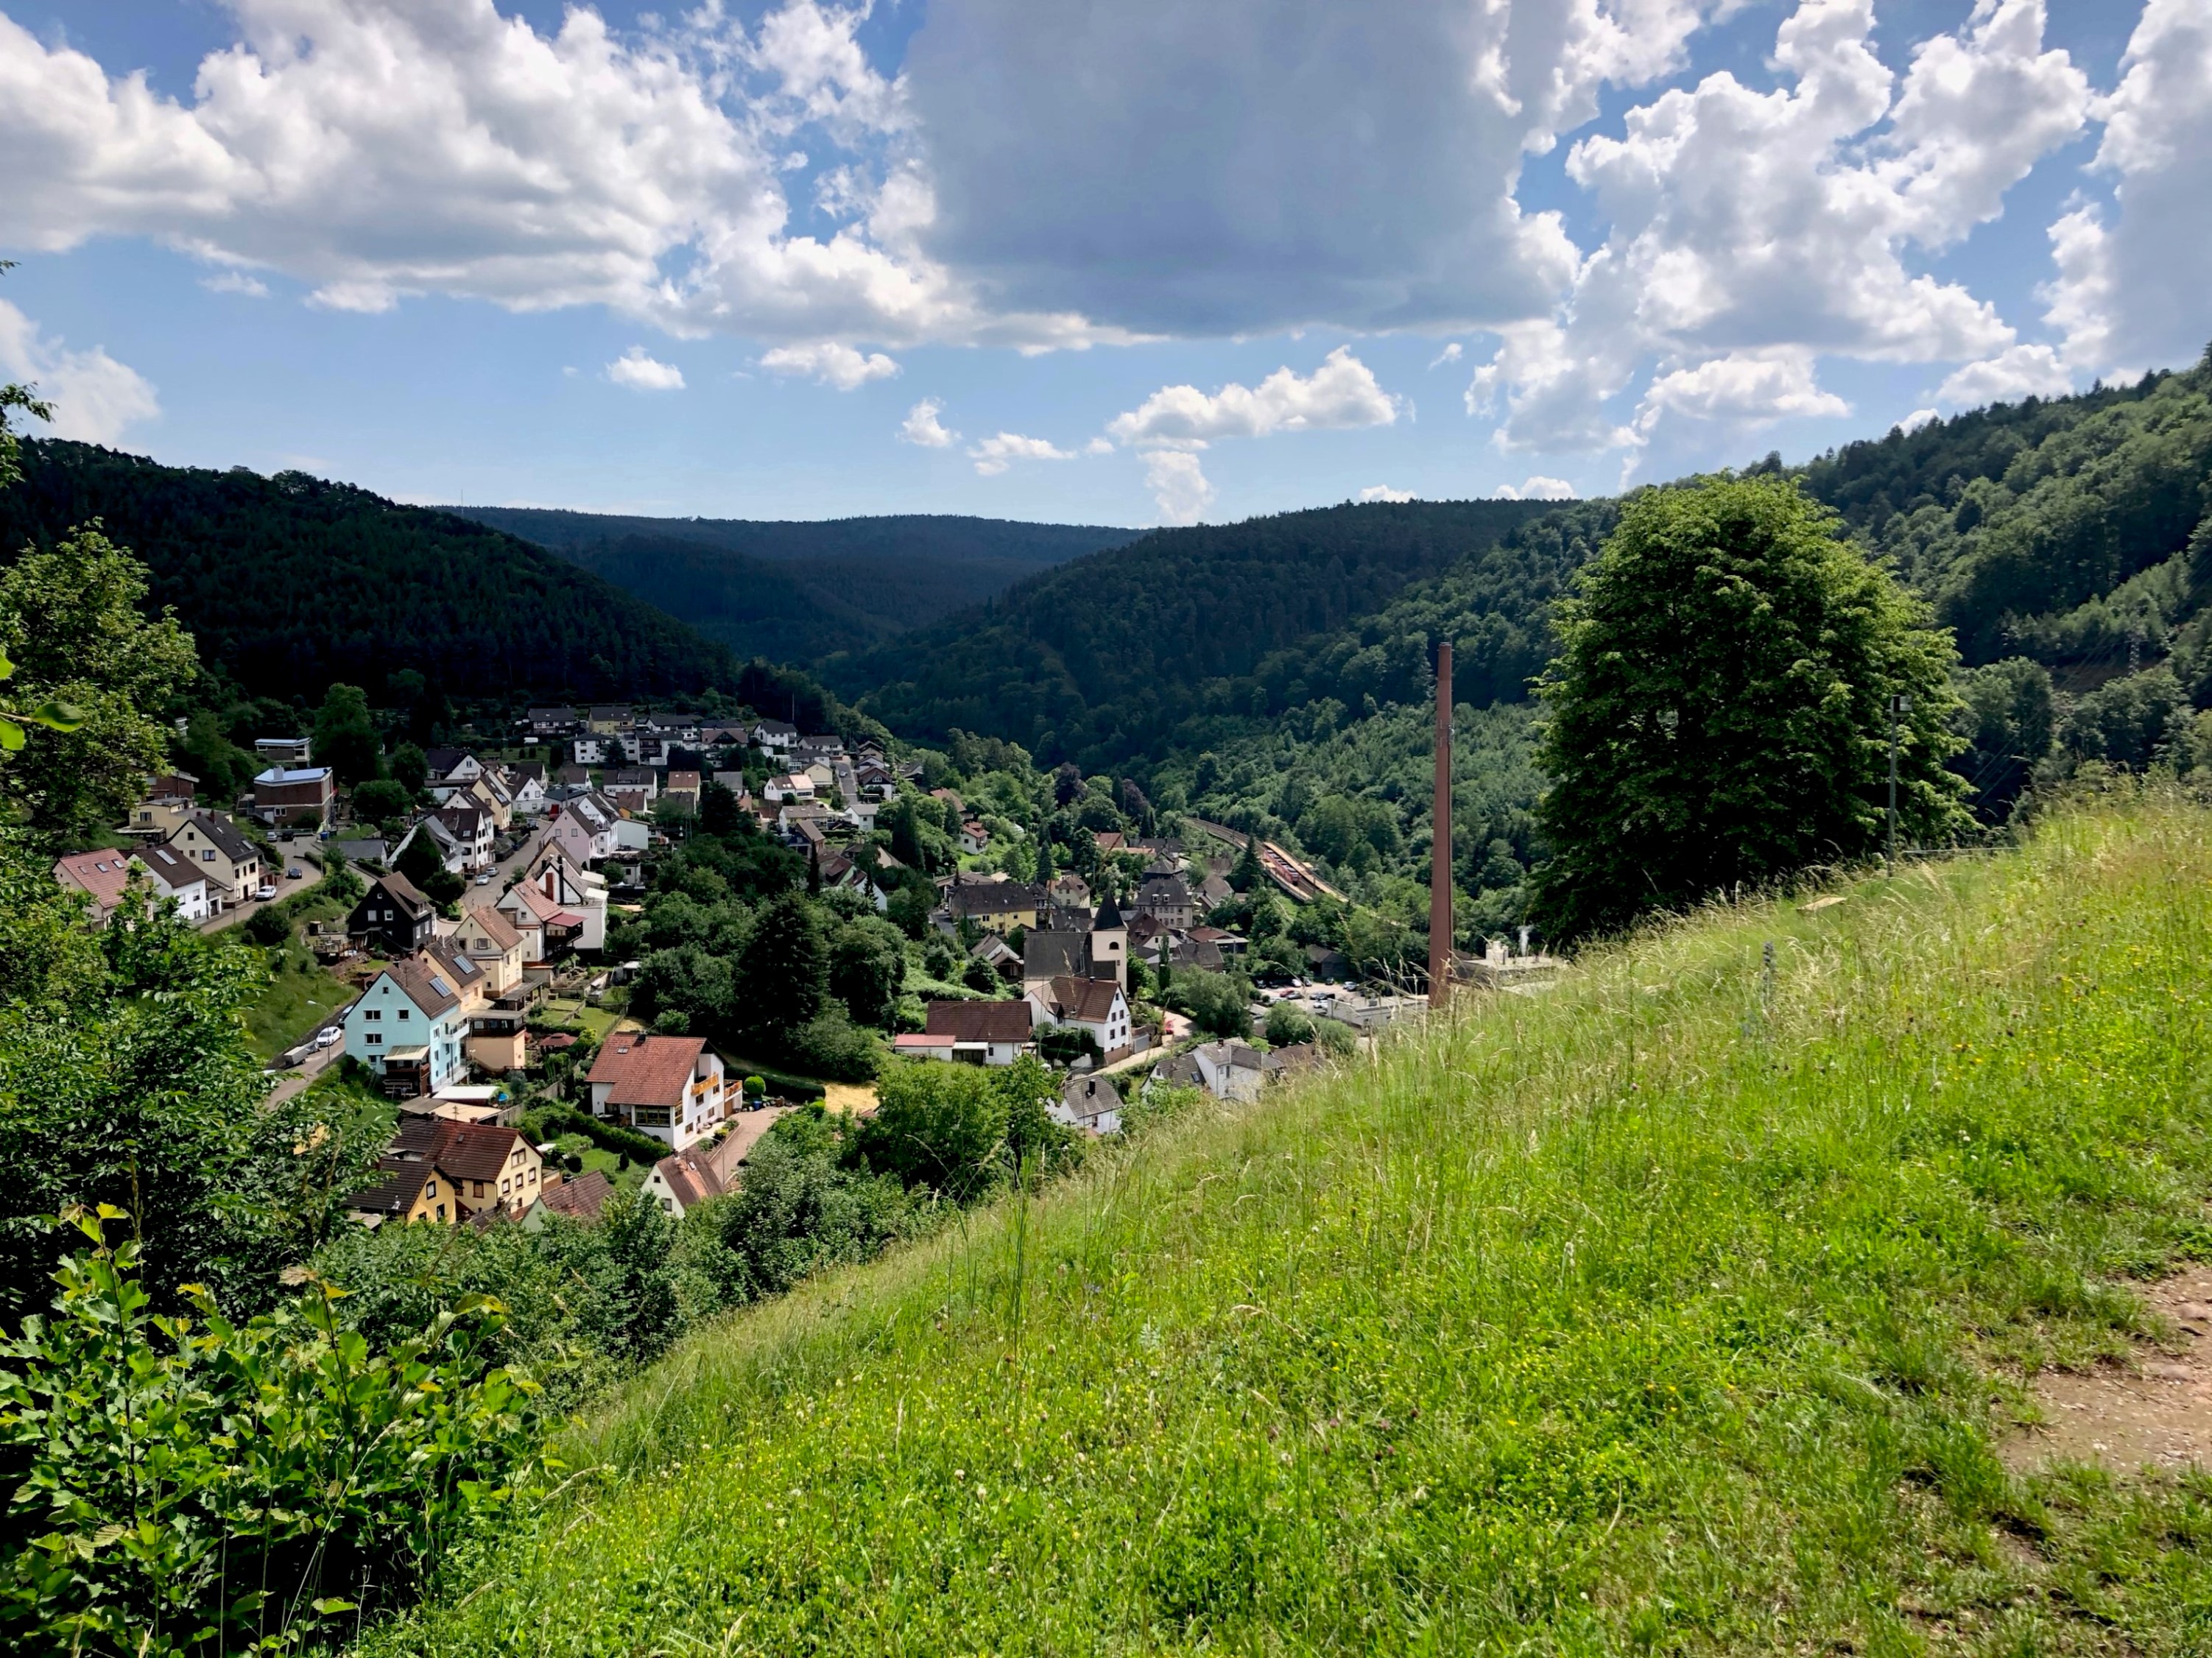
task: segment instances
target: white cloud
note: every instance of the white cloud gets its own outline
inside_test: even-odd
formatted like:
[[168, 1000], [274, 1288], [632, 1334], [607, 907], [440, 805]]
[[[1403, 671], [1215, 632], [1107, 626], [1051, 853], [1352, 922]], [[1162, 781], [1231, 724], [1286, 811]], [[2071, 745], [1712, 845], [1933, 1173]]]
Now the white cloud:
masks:
[[1843, 416], [1851, 412], [1849, 403], [1816, 386], [1811, 354], [1794, 349], [1734, 354], [1661, 376], [1648, 388], [1638, 410], [1638, 427], [1646, 431], [1668, 414], [1753, 427], [1791, 416]]
[[2106, 123], [2094, 166], [2115, 179], [2116, 218], [2093, 203], [2073, 208], [2052, 224], [2051, 234], [2058, 275], [2048, 295], [2048, 320], [2064, 335], [2064, 359], [2077, 371], [2131, 374], [2139, 366], [2192, 359], [2212, 333], [2212, 296], [2203, 277], [2212, 261], [2212, 15], [2199, 0], [2147, 0], [2124, 57], [2122, 79], [2101, 110]]
[[199, 284], [204, 289], [214, 294], [234, 294], [253, 298], [266, 298], [269, 291], [264, 282], [242, 271], [225, 270], [201, 278]]
[[[1960, 285], [1911, 271], [1905, 250], [1943, 248], [2000, 211], [2006, 189], [2082, 126], [2090, 100], [2086, 80], [2061, 52], [2042, 50], [2042, 0], [1982, 0], [1961, 29], [1921, 43], [1902, 83], [1872, 51], [1873, 0], [1803, 0], [1778, 29], [1774, 59], [1785, 83], [1759, 93], [1722, 70], [1626, 112], [1622, 137], [1591, 136], [1575, 145], [1568, 174], [1591, 191], [1611, 226], [1606, 242], [1584, 264], [1559, 319], [1501, 330], [1504, 343], [1470, 389], [1471, 407], [1505, 395], [1507, 446], [1562, 451], [1649, 441], [1655, 420], [1670, 412], [1741, 421], [1840, 411], [1841, 403], [1812, 386], [1810, 361], [1822, 353], [1900, 362], [1989, 357], [2013, 344], [2015, 336], [1992, 307]], [[1631, 428], [1609, 418], [1603, 408], [1654, 355], [1700, 366], [1662, 376]]]
[[33, 383], [42, 398], [52, 405], [54, 419], [50, 429], [56, 436], [97, 444], [114, 443], [131, 425], [158, 416], [160, 408], [155, 387], [140, 374], [97, 346], [88, 351], [69, 351], [60, 340], [47, 337], [17, 307], [0, 300], [0, 378]]
[[1203, 444], [1225, 438], [1264, 436], [1279, 431], [1345, 428], [1392, 424], [1398, 416], [1400, 403], [1382, 390], [1370, 370], [1345, 347], [1339, 346], [1310, 377], [1301, 378], [1285, 366], [1267, 377], [1255, 389], [1231, 382], [1211, 397], [1188, 385], [1163, 387], [1136, 409], [1115, 417], [1107, 430], [1123, 445]]
[[1564, 480], [1539, 475], [1531, 475], [1519, 486], [1500, 485], [1493, 491], [1494, 498], [1512, 501], [1570, 501], [1577, 498], [1577, 492], [1572, 484]]
[[[931, 184], [898, 146], [907, 119], [902, 91], [868, 68], [853, 37], [866, 10], [789, 0], [750, 34], [710, 4], [678, 23], [619, 34], [588, 6], [570, 7], [550, 35], [482, 0], [229, 0], [240, 39], [202, 60], [189, 103], [162, 97], [141, 74], [111, 79], [92, 58], [0, 17], [0, 152], [9, 156], [9, 234], [20, 246], [61, 251], [101, 234], [150, 235], [210, 259], [286, 272], [329, 308], [376, 313], [422, 293], [483, 299], [522, 311], [599, 303], [683, 335], [719, 331], [793, 341], [861, 336], [890, 343], [930, 338], [1039, 347], [1127, 337], [1073, 314], [990, 309], [917, 240], [936, 216]], [[783, 180], [792, 135], [863, 144], [866, 184], [850, 188], [854, 218], [829, 234], [794, 232]]]
[[1913, 411], [1899, 423], [1901, 430], [1909, 434], [1940, 418], [1940, 410], [1931, 408], [1923, 408]]
[[1143, 455], [1147, 485], [1153, 492], [1164, 522], [1178, 526], [1200, 523], [1214, 497], [1214, 489], [1204, 475], [1198, 454], [1182, 450], [1158, 449], [1147, 452]]
[[683, 389], [686, 382], [678, 367], [653, 359], [642, 346], [633, 346], [620, 357], [605, 366], [605, 377], [615, 384], [641, 392], [665, 392]]
[[1002, 432], [981, 440], [967, 451], [979, 475], [988, 477], [1002, 474], [1017, 460], [1064, 460], [1074, 459], [1073, 452], [1060, 449], [1046, 440]]
[[1461, 342], [1454, 341], [1446, 344], [1435, 358], [1427, 366], [1431, 370], [1440, 366], [1461, 361], [1463, 355], [1463, 346]]
[[1946, 379], [1937, 392], [1939, 402], [1953, 406], [1973, 406], [2033, 396], [2060, 396], [2072, 390], [2072, 377], [2054, 349], [2045, 344], [2015, 344], [1990, 359], [1964, 366]]
[[884, 353], [864, 354], [850, 345], [831, 342], [774, 348], [760, 358], [760, 367], [781, 375], [806, 375], [841, 391], [852, 391], [872, 380], [896, 376], [900, 373], [900, 364]]
[[1406, 502], [1418, 498], [1413, 492], [1379, 484], [1363, 488], [1358, 493], [1358, 499], [1364, 502]]
[[918, 402], [908, 411], [899, 429], [898, 437], [904, 442], [928, 448], [946, 448], [957, 441], [959, 434], [941, 424], [942, 400], [929, 397]]

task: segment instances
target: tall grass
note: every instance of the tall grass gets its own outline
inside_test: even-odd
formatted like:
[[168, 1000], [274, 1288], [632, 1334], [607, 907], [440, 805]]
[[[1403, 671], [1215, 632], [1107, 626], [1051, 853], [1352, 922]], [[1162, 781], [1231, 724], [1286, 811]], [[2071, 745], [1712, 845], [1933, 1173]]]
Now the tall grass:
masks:
[[2143, 1317], [2127, 1284], [2208, 1245], [2212, 819], [2184, 802], [2146, 794], [2053, 817], [2016, 853], [1860, 881], [1817, 913], [1769, 903], [1699, 916], [1597, 960], [1547, 999], [1484, 999], [1358, 1067], [1239, 1109], [1183, 1120], [1037, 1199], [1013, 1201], [880, 1266], [830, 1278], [692, 1340], [574, 1436], [569, 1455], [605, 1471], [531, 1530], [456, 1565], [453, 1598], [371, 1637], [386, 1653], [1991, 1651], [2212, 1650], [2212, 1481], [2133, 1485], [2077, 1468], [2022, 1481], [1994, 1456], [2037, 1367], [2124, 1353]]

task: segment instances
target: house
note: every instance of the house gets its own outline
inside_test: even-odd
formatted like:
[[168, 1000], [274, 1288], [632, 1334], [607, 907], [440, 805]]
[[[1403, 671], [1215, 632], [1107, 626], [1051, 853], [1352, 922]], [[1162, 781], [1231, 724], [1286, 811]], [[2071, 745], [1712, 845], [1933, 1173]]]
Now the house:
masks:
[[968, 952], [972, 958], [980, 962], [1003, 978], [1018, 979], [1024, 977], [1024, 954], [1016, 952], [1006, 938], [997, 933], [988, 933]]
[[593, 705], [586, 711], [585, 724], [587, 732], [604, 736], [612, 736], [630, 726], [634, 720], [634, 711], [629, 704]]
[[403, 1116], [390, 1147], [379, 1163], [376, 1181], [349, 1200], [354, 1217], [373, 1224], [422, 1220], [453, 1227], [487, 1215], [520, 1218], [539, 1199], [545, 1187], [542, 1157], [526, 1138], [513, 1128], [429, 1115]]
[[1308, 1042], [1270, 1049], [1262, 1057], [1263, 1080], [1270, 1084], [1291, 1080], [1300, 1075], [1322, 1069], [1327, 1064], [1327, 1055], [1316, 1042]]
[[816, 798], [816, 786], [811, 779], [802, 772], [769, 776], [763, 790], [764, 799], [772, 805], [795, 802], [812, 802]]
[[603, 766], [622, 753], [619, 743], [614, 738], [584, 735], [575, 738], [570, 745], [571, 762], [579, 768]]
[[622, 819], [617, 807], [602, 793], [592, 792], [554, 805], [547, 810], [544, 830], [567, 857], [580, 868], [586, 868], [613, 855], [618, 845], [616, 826]]
[[428, 821], [443, 824], [451, 834], [461, 856], [460, 873], [472, 874], [493, 865], [496, 827], [491, 813], [479, 807], [457, 803], [439, 809]]
[[699, 807], [702, 780], [698, 771], [670, 769], [662, 789], [662, 796], [682, 810], [696, 814]]
[[981, 855], [988, 851], [991, 843], [991, 838], [988, 830], [981, 822], [970, 819], [962, 823], [959, 834], [959, 846], [964, 854]]
[[392, 850], [395, 863], [419, 835], [433, 845], [443, 867], [450, 873], [459, 874], [465, 869], [468, 850], [454, 830], [434, 814], [419, 820]]
[[252, 899], [265, 880], [259, 849], [228, 820], [204, 811], [188, 814], [169, 835], [167, 843], [180, 857], [199, 868], [208, 883], [210, 914]]
[[997, 1066], [1009, 1066], [1031, 1048], [1034, 1020], [1030, 1006], [1025, 1000], [933, 1001], [927, 1005], [924, 1038], [937, 1040], [916, 1043], [910, 1035], [895, 1038], [896, 1050], [915, 1057], [948, 1059], [957, 1062]]
[[1021, 952], [1021, 976], [1025, 995], [1033, 988], [1042, 989], [1055, 978], [1070, 977], [1087, 979], [1094, 975], [1090, 933], [1070, 929], [1039, 928], [1025, 934]]
[[306, 768], [312, 766], [312, 738], [302, 737], [258, 738], [254, 744], [256, 760], [262, 768], [286, 769]]
[[570, 797], [553, 793], [555, 788], [573, 792], [588, 792], [590, 786], [589, 774], [584, 763], [572, 762], [557, 766], [548, 788], [548, 799]]
[[432, 1094], [458, 1079], [464, 1071], [462, 1045], [469, 1021], [462, 1009], [462, 991], [451, 975], [451, 964], [425, 950], [392, 963], [376, 975], [345, 1016], [345, 1053], [378, 1075], [386, 1095], [401, 1098]]
[[1145, 915], [1177, 929], [1189, 928], [1197, 920], [1197, 902], [1182, 873], [1148, 874], [1140, 884], [1133, 907], [1136, 914]]
[[465, 909], [447, 936], [453, 945], [472, 960], [483, 974], [484, 993], [494, 998], [502, 996], [521, 984], [525, 963], [523, 935], [509, 920], [489, 902]]
[[726, 1086], [721, 1059], [700, 1038], [617, 1030], [608, 1035], [587, 1078], [593, 1112], [667, 1142], [679, 1153], [712, 1132], [726, 1114]]
[[488, 903], [465, 911], [446, 942], [467, 957], [479, 971], [483, 1005], [471, 1011], [465, 1056], [483, 1072], [495, 1075], [527, 1068], [526, 1023], [532, 999], [525, 978], [528, 963], [524, 933], [495, 908]]
[[746, 1115], [738, 1125], [718, 1138], [660, 1160], [644, 1183], [644, 1193], [659, 1201], [665, 1212], [678, 1217], [708, 1199], [738, 1189], [740, 1168], [781, 1112], [773, 1110]]
[[1018, 926], [1026, 930], [1036, 928], [1045, 907], [1043, 894], [1040, 888], [1008, 881], [957, 884], [947, 896], [946, 908], [954, 927], [961, 919], [969, 920], [986, 931], [1006, 933]]
[[180, 919], [195, 923], [204, 920], [210, 913], [208, 881], [201, 868], [185, 861], [179, 853], [165, 845], [148, 845], [137, 850], [134, 859], [144, 871], [157, 896], [176, 901]]
[[549, 779], [544, 764], [532, 762], [521, 763], [514, 768], [509, 784], [512, 815], [516, 817], [533, 819], [544, 812], [548, 802]]
[[754, 744], [765, 751], [774, 754], [786, 754], [795, 747], [799, 733], [794, 726], [772, 720], [761, 721], [754, 729], [752, 735]]
[[349, 864], [387, 864], [390, 857], [390, 847], [381, 836], [359, 836], [333, 840], [329, 846]]
[[[635, 787], [623, 787], [611, 785], [604, 793], [623, 819], [641, 819], [651, 811], [652, 797], [645, 789]], [[617, 832], [617, 849], [623, 843]]]
[[1128, 931], [1122, 914], [1110, 894], [1091, 918], [1090, 938], [1091, 962], [1090, 977], [1104, 977], [1109, 971], [1115, 982], [1126, 992], [1127, 988]]
[[587, 1225], [598, 1220], [606, 1199], [614, 1193], [615, 1186], [604, 1170], [594, 1169], [565, 1179], [555, 1179], [550, 1173], [536, 1200], [522, 1216], [520, 1224], [528, 1230], [540, 1230], [556, 1217]]
[[52, 876], [59, 885], [89, 896], [93, 924], [103, 927], [122, 903], [128, 882], [143, 869], [135, 855], [118, 851], [102, 850], [69, 855], [58, 859], [52, 867]]
[[[562, 859], [518, 883], [497, 901], [497, 908], [524, 936], [526, 955], [532, 965], [549, 963], [576, 949], [598, 950], [604, 945], [606, 909], [605, 880], [599, 880], [595, 888], [583, 887], [577, 872]], [[535, 953], [530, 949], [533, 932], [538, 940]], [[576, 893], [589, 893], [588, 900], [572, 896]]]
[[1224, 1039], [1198, 1047], [1170, 1059], [1157, 1068], [1146, 1086], [1198, 1086], [1222, 1099], [1248, 1102], [1258, 1097], [1264, 1077], [1263, 1063], [1261, 1053], [1248, 1043]]
[[1047, 892], [1049, 903], [1067, 908], [1091, 908], [1092, 896], [1088, 884], [1080, 876], [1071, 872], [1057, 875], [1050, 884]]
[[165, 841], [184, 817], [194, 809], [198, 780], [186, 773], [171, 772], [148, 778], [143, 797], [132, 810], [124, 831], [132, 835]]
[[659, 775], [653, 769], [642, 766], [621, 768], [608, 771], [603, 779], [603, 786], [611, 797], [622, 792], [636, 792], [641, 793], [647, 806], [656, 799], [659, 792]]
[[395, 872], [377, 878], [351, 912], [347, 922], [347, 934], [373, 953], [392, 960], [410, 957], [425, 945], [434, 933], [436, 907], [404, 876]]
[[1106, 1064], [1128, 1056], [1132, 1042], [1130, 1009], [1119, 985], [1109, 979], [1055, 977], [1039, 988], [1025, 991], [1025, 998], [1035, 1011], [1036, 1023], [1052, 1023], [1083, 1030], [1097, 1043]]
[[529, 708], [526, 717], [532, 735], [542, 738], [563, 736], [577, 729], [581, 722], [575, 710], [566, 706]]
[[504, 830], [511, 822], [514, 815], [512, 794], [498, 770], [488, 768], [470, 784], [465, 791], [452, 798], [451, 804], [476, 806], [489, 814], [495, 830]]
[[1099, 1135], [1118, 1133], [1121, 1126], [1121, 1115], [1125, 1102], [1110, 1078], [1094, 1075], [1070, 1076], [1056, 1101], [1046, 1108], [1048, 1115], [1059, 1122]]

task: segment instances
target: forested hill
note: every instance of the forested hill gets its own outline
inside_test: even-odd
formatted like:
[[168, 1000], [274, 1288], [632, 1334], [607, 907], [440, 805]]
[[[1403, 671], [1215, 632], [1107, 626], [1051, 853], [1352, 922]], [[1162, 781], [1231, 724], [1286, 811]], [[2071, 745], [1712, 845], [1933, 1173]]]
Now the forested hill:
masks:
[[1019, 741], [1043, 758], [1121, 768], [1167, 744], [1194, 719], [1261, 713], [1247, 683], [1265, 661], [1331, 635], [1383, 607], [1406, 586], [1486, 552], [1517, 527], [1553, 509], [1547, 502], [1480, 501], [1349, 504], [1217, 526], [1157, 531], [1127, 546], [1071, 562], [1022, 584], [996, 600], [825, 667], [831, 683], [895, 729], [919, 738], [940, 738], [955, 726]]
[[723, 647], [600, 578], [512, 535], [441, 511], [398, 505], [362, 489], [289, 472], [266, 478], [241, 468], [225, 471], [177, 468], [103, 448], [58, 440], [23, 443], [23, 483], [0, 496], [0, 556], [10, 558], [28, 542], [46, 544], [94, 518], [149, 567], [152, 604], [173, 606], [209, 663], [220, 663], [247, 693], [317, 700], [333, 680], [378, 689], [392, 671], [414, 668], [448, 695], [645, 695], [733, 683], [737, 671]]
[[807, 665], [835, 652], [864, 648], [991, 598], [1024, 579], [1066, 561], [1132, 541], [1140, 532], [1107, 526], [1047, 525], [946, 515], [900, 515], [808, 522], [650, 518], [523, 508], [458, 507], [448, 509], [544, 545], [688, 622], [738, 653]]

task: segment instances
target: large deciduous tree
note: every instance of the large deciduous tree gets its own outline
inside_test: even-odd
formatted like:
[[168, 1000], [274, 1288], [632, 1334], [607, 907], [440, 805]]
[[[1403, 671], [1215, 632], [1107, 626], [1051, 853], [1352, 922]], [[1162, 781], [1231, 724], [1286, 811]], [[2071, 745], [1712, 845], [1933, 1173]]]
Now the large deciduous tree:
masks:
[[317, 761], [331, 768], [338, 783], [349, 786], [383, 774], [382, 745], [363, 690], [357, 687], [337, 682], [330, 686], [315, 720], [312, 748]]
[[1943, 762], [1964, 744], [1953, 732], [1954, 646], [1923, 604], [1842, 536], [1839, 520], [1783, 478], [1717, 477], [1632, 496], [1599, 557], [1580, 573], [1557, 618], [1563, 648], [1538, 687], [1547, 714], [1539, 756], [1552, 781], [1539, 811], [1554, 855], [1538, 877], [1539, 914], [1556, 936], [1571, 937], [1618, 928], [1650, 908], [1681, 906], [1738, 885], [1765, 884], [1819, 862], [1854, 859], [1878, 850], [1884, 837], [1893, 695], [1912, 699], [1899, 723], [1900, 834], [1913, 841], [1944, 841], [1968, 827], [1960, 780]]
[[7, 689], [25, 708], [51, 701], [65, 705], [81, 723], [0, 756], [0, 789], [27, 808], [32, 829], [49, 845], [76, 841], [126, 817], [143, 790], [143, 779], [167, 765], [167, 737], [155, 717], [198, 671], [195, 644], [167, 610], [150, 619], [140, 610], [148, 591], [145, 568], [127, 550], [114, 546], [94, 524], [80, 529], [47, 550], [28, 549], [0, 577], [0, 650], [16, 665]]

